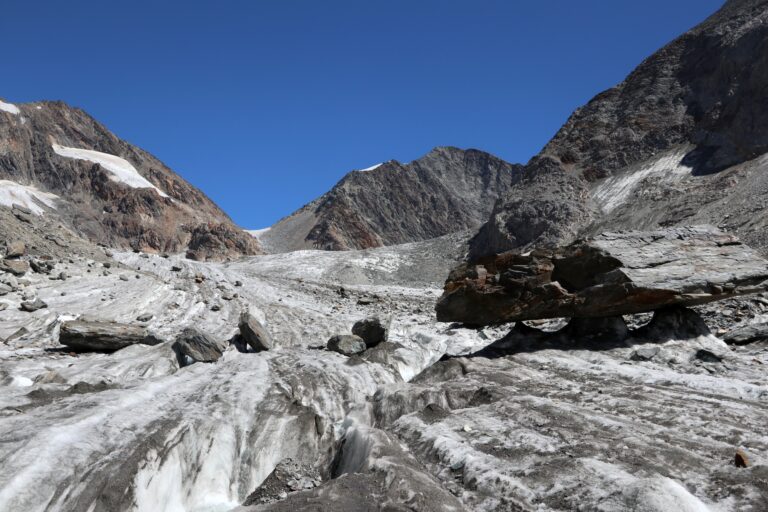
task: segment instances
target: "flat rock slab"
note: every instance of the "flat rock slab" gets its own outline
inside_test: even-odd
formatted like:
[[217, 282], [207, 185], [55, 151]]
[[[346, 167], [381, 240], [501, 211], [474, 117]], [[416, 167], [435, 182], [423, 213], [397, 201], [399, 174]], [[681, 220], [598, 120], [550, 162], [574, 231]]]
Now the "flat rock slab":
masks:
[[147, 331], [143, 327], [112, 322], [75, 320], [63, 323], [60, 330], [59, 343], [79, 351], [115, 351], [130, 345], [141, 343], [153, 344], [154, 338], [148, 336]]
[[436, 308], [438, 320], [483, 325], [525, 320], [567, 317], [601, 317], [646, 312], [673, 305], [690, 306], [768, 290], [768, 262], [733, 236], [709, 226], [695, 226], [646, 232], [607, 233], [554, 250], [538, 250], [527, 253], [510, 251], [459, 266], [451, 272]]

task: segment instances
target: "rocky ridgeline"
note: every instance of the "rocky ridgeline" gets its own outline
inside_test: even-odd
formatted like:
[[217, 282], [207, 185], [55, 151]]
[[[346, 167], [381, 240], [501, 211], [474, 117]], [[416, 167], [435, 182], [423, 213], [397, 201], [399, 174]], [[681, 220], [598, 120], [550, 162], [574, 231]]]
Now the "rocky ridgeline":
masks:
[[707, 225], [645, 232], [607, 233], [554, 250], [537, 250], [526, 253], [511, 251], [461, 265], [451, 272], [436, 308], [438, 320], [484, 325], [534, 319], [561, 318], [607, 317], [651, 311], [671, 306], [692, 306], [768, 290], [768, 262], [733, 237]]
[[487, 219], [495, 202], [506, 195], [519, 177], [521, 166], [508, 163], [490, 154], [473, 149], [467, 150], [451, 147], [437, 147], [422, 157], [409, 163], [390, 161], [368, 170], [350, 172], [327, 193], [279, 222], [259, 237], [271, 253], [311, 248], [333, 250], [362, 249], [425, 240], [465, 230], [475, 230]]

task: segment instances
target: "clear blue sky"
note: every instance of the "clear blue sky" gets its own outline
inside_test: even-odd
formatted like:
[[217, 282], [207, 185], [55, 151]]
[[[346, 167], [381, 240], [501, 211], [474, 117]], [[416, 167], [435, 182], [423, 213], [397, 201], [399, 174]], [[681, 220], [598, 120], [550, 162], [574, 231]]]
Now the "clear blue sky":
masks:
[[123, 138], [150, 151], [207, 194], [245, 228], [265, 227], [329, 189], [345, 172], [391, 159], [411, 161], [438, 145], [481, 148], [513, 162], [525, 162], [543, 146], [573, 110], [600, 91], [622, 80], [642, 59], [716, 10], [722, 0], [550, 0], [546, 1], [480, 0], [342, 0], [178, 1], [56, 1], [4, 0], [0, 9], [0, 97], [16, 102], [58, 98], [86, 110]]

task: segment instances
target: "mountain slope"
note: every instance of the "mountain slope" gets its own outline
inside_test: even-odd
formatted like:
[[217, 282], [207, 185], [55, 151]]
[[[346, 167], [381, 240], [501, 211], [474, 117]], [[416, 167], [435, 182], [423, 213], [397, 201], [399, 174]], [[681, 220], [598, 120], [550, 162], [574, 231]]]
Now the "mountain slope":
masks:
[[[200, 191], [188, 183], [152, 155], [120, 139], [83, 111], [60, 102], [44, 102], [16, 105], [0, 101], [0, 203], [8, 208], [18, 203], [32, 210], [31, 214], [54, 216], [85, 238], [114, 247], [128, 247], [150, 252], [173, 252], [188, 249], [191, 257], [200, 259], [219, 258], [260, 252], [257, 243], [236, 227], [225, 213]], [[40, 197], [48, 199], [40, 204]]]
[[350, 172], [327, 193], [279, 222], [258, 237], [270, 252], [281, 252], [310, 248], [337, 250], [370, 248], [428, 239], [463, 230], [478, 228], [488, 215], [495, 201], [507, 192], [518, 178], [521, 167], [503, 161], [485, 152], [440, 146], [421, 158], [406, 165], [393, 160], [367, 170]]
[[[705, 222], [721, 225], [738, 233], [748, 243], [764, 250], [768, 245], [768, 215], [762, 207], [768, 188], [763, 155], [768, 151], [768, 0], [731, 0], [708, 19], [646, 59], [620, 84], [596, 96], [586, 105], [576, 110], [545, 148], [527, 164], [524, 176], [503, 203], [499, 205], [471, 245], [472, 257], [524, 246], [557, 244], [578, 236], [606, 229], [628, 228], [649, 229], [653, 227]], [[533, 229], [520, 218], [538, 217], [539, 229]], [[545, 221], [540, 215], [550, 211]]]

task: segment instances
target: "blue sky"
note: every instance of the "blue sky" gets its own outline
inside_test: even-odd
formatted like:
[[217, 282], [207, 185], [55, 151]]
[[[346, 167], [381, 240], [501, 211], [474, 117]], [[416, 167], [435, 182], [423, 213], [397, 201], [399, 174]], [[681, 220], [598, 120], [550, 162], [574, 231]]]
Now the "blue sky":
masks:
[[480, 148], [513, 162], [526, 162], [553, 135], [572, 110], [619, 81], [645, 57], [716, 10], [722, 0], [646, 0], [642, 2], [594, 0], [505, 1], [397, 0], [319, 1], [277, 0], [200, 2], [98, 1], [37, 2], [26, 0], [5, 0], [0, 8], [0, 96], [12, 102], [59, 99], [86, 110], [121, 137], [148, 150], [209, 195], [241, 225], [252, 229], [267, 226], [329, 189], [345, 172], [391, 159], [411, 161], [438, 145]]

